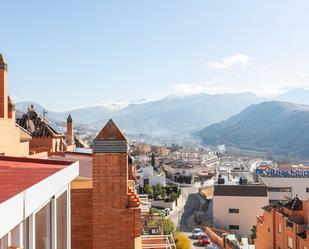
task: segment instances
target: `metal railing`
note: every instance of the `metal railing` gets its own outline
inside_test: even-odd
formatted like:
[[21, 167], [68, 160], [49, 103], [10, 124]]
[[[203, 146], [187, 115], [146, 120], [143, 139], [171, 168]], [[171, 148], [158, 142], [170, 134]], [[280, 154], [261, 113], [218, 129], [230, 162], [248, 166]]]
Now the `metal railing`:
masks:
[[143, 235], [141, 236], [142, 240], [142, 249], [176, 249], [176, 245], [174, 239], [172, 235]]

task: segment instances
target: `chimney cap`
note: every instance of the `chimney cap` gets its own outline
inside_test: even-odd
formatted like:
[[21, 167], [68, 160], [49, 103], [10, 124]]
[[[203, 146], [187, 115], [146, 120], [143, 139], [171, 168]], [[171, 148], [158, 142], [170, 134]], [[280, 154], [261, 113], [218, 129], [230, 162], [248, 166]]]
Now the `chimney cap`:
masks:
[[67, 120], [68, 123], [72, 123], [73, 121], [71, 115], [72, 114], [69, 114]]

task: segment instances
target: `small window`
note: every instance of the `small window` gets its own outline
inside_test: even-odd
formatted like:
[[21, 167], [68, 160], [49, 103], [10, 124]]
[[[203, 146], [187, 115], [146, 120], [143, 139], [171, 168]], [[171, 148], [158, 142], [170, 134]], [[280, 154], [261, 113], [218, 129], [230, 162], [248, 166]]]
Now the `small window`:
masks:
[[291, 237], [288, 237], [288, 248], [292, 248], [291, 249], [293, 248], [293, 241]]
[[285, 187], [287, 188], [279, 187], [269, 187], [268, 190], [268, 192], [290, 192], [292, 191], [291, 187]]
[[309, 192], [309, 188], [306, 188], [306, 192], [308, 193]]
[[281, 223], [278, 223], [278, 231], [280, 234], [282, 230]]
[[229, 213], [239, 213], [239, 209], [237, 208], [229, 208]]
[[289, 221], [287, 221], [286, 224], [287, 227], [291, 229], [293, 229], [293, 223]]
[[239, 230], [239, 225], [229, 225], [229, 229], [232, 230]]

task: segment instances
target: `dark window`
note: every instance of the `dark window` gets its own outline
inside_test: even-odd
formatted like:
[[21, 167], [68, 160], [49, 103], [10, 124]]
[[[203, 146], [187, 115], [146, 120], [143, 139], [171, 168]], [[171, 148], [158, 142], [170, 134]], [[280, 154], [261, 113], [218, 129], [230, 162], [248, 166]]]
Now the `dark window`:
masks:
[[309, 192], [309, 188], [306, 188], [306, 192], [308, 193]]
[[239, 230], [239, 225], [229, 225], [229, 229], [232, 230]]
[[229, 208], [229, 213], [239, 213], [239, 209], [233, 208]]
[[289, 187], [284, 188], [276, 187], [269, 187], [268, 190], [268, 192], [291, 192], [291, 188]]
[[293, 223], [289, 221], [287, 221], [286, 225], [288, 228], [293, 229]]

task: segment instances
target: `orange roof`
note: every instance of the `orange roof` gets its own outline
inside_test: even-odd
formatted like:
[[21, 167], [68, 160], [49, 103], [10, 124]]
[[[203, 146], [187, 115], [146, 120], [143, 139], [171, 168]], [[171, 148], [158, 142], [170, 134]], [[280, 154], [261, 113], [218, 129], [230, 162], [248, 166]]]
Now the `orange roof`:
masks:
[[33, 159], [13, 157], [8, 157], [0, 156], [0, 203], [1, 203], [9, 199], [48, 177], [61, 170], [72, 163], [68, 161], [57, 161], [51, 160]]

